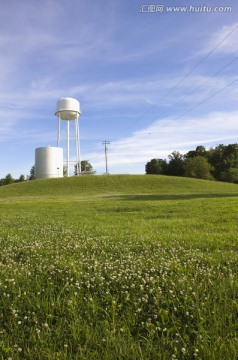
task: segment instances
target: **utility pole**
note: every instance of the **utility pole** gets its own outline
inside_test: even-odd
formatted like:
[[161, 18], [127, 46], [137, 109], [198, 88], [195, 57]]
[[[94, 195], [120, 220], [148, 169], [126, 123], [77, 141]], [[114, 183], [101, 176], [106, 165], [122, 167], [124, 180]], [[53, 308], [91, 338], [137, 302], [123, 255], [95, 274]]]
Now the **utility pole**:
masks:
[[108, 147], [107, 145], [111, 144], [109, 143], [111, 142], [106, 140], [102, 142], [102, 145], [104, 145], [105, 155], [106, 169], [106, 174], [108, 174], [108, 168], [107, 153]]

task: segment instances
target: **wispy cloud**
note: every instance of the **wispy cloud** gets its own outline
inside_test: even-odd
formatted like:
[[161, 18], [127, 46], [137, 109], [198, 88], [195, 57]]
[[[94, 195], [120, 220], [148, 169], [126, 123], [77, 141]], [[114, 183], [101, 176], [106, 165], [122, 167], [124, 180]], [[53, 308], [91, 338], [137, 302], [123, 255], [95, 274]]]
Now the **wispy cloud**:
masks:
[[[153, 158], [166, 158], [172, 151], [176, 150], [185, 153], [199, 145], [203, 145], [207, 147], [215, 146], [221, 143], [231, 143], [236, 142], [238, 129], [238, 112], [225, 113], [219, 112], [214, 112], [202, 117], [189, 117], [180, 121], [170, 119], [158, 120], [146, 128], [141, 131], [137, 131], [130, 137], [115, 141], [110, 144], [108, 157], [110, 166], [112, 171], [120, 167], [121, 171], [128, 172], [133, 168], [136, 172], [140, 173], [144, 171], [145, 164]], [[102, 150], [101, 155], [93, 153], [88, 153], [84, 155], [93, 163], [95, 169], [99, 169], [102, 173], [105, 163]]]
[[237, 41], [238, 31], [238, 22], [234, 22], [233, 24], [225, 25], [223, 26], [213, 33], [210, 36], [206, 41], [202, 50], [200, 50], [199, 54], [204, 54], [208, 53], [214, 49], [214, 55], [221, 53], [226, 54], [233, 54], [237, 55], [238, 53], [238, 45]]

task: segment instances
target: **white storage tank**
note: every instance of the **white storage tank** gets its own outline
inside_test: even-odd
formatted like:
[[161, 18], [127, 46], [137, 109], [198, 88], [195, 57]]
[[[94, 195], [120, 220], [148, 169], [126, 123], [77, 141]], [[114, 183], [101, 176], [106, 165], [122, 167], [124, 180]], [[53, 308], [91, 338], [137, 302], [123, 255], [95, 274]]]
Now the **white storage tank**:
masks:
[[48, 146], [50, 147], [44, 147], [36, 148], [35, 151], [35, 177], [36, 179], [45, 178], [54, 178], [63, 177], [63, 149], [59, 147], [52, 147]]

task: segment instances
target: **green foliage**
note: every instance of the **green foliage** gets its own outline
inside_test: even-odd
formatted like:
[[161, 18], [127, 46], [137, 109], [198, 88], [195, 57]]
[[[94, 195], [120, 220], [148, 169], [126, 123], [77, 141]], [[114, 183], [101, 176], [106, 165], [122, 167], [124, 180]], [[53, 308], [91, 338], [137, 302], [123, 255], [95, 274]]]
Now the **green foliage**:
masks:
[[188, 177], [200, 178], [201, 179], [210, 180], [214, 179], [211, 173], [213, 169], [211, 165], [205, 157], [201, 156], [196, 156], [192, 158], [188, 158], [185, 162], [184, 167], [184, 175]]
[[11, 174], [9, 172], [5, 177], [5, 178], [1, 180], [1, 185], [8, 185], [14, 183], [14, 180]]
[[167, 165], [166, 160], [158, 159], [152, 159], [149, 163], [148, 161], [145, 167], [146, 174], [165, 174]]
[[193, 179], [162, 176], [113, 176], [77, 177], [57, 179], [45, 179], [15, 184], [0, 189], [1, 204], [0, 213], [0, 263], [1, 267], [0, 290], [0, 327], [1, 331], [0, 358], [18, 360], [45, 359], [103, 359], [107, 360], [168, 359], [236, 359], [238, 355], [236, 306], [238, 288], [237, 277], [237, 204], [238, 196], [237, 185]]
[[35, 178], [35, 166], [34, 164], [31, 168], [30, 173], [29, 180], [34, 180]]
[[167, 175], [178, 176], [182, 176], [184, 173], [183, 165], [184, 163], [183, 159], [183, 155], [177, 151], [173, 151], [168, 157], [169, 157], [169, 161], [166, 172]]
[[5, 185], [10, 184], [14, 182], [14, 180], [11, 174], [9, 173], [8, 173], [5, 178], [5, 184], [7, 184]]
[[[238, 161], [238, 144], [230, 144], [226, 146], [221, 144], [216, 147], [206, 150], [204, 146], [197, 146], [195, 150], [190, 151], [184, 155], [180, 154], [177, 150], [168, 156], [169, 160], [167, 164], [166, 159], [164, 164], [158, 173], [157, 167], [153, 165], [156, 159], [153, 159], [146, 164], [146, 173], [160, 174], [176, 176], [188, 176], [206, 179], [213, 179], [217, 180], [237, 183], [238, 181], [237, 177]], [[198, 169], [195, 169], [197, 163]], [[194, 159], [199, 158], [199, 161]]]
[[184, 155], [184, 158], [187, 159], [193, 158], [199, 156], [203, 156], [204, 158], [207, 154], [207, 152], [204, 146], [197, 146], [195, 150], [192, 150], [188, 152], [188, 153]]
[[[81, 163], [81, 173], [84, 174], [95, 174], [95, 171], [94, 171], [92, 166], [88, 160], [82, 160]], [[74, 175], [78, 175], [78, 168], [77, 164], [75, 164], [74, 169]]]
[[213, 149], [210, 149], [208, 156], [209, 161], [213, 167], [214, 169], [213, 174], [214, 172], [214, 176], [217, 180], [228, 181], [229, 181], [230, 175], [229, 176], [230, 169], [237, 169], [238, 167], [238, 144], [231, 144], [226, 146], [224, 145], [220, 145]]
[[19, 178], [19, 182], [25, 181], [25, 177], [22, 173]]
[[229, 168], [226, 172], [221, 173], [221, 180], [234, 183], [238, 183], [238, 168], [231, 168], [233, 167]]

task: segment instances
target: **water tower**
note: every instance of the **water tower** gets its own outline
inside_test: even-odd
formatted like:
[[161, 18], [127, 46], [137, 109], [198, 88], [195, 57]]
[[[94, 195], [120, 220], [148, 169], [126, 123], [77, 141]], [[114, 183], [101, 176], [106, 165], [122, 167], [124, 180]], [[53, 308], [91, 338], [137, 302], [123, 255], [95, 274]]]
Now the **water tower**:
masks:
[[71, 98], [62, 98], [57, 101], [56, 111], [55, 114], [58, 118], [58, 131], [57, 146], [60, 147], [61, 133], [61, 120], [66, 121], [67, 125], [67, 134], [66, 138], [67, 148], [67, 176], [69, 176], [70, 151], [70, 121], [75, 121], [75, 128], [76, 150], [76, 158], [77, 170], [77, 174], [81, 173], [80, 150], [79, 133], [79, 129], [78, 120], [80, 113], [80, 106], [79, 102], [75, 99]]

